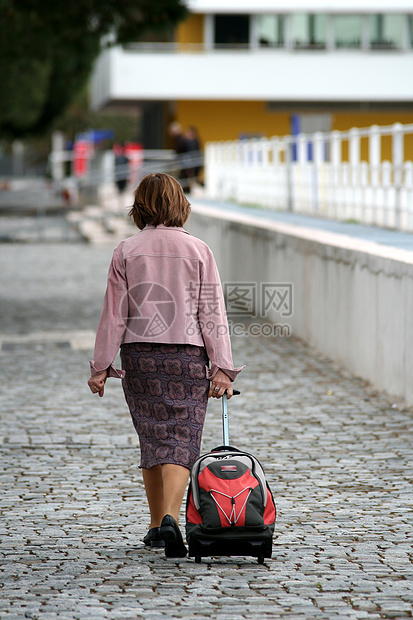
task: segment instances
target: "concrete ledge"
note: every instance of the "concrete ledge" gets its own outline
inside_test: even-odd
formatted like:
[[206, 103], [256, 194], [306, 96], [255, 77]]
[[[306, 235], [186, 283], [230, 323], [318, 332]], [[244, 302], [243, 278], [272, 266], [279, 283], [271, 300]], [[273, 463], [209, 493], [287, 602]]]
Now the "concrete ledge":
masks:
[[255, 282], [258, 288], [261, 283], [293, 283], [293, 315], [285, 318], [272, 309], [266, 310], [257, 295], [256, 313], [274, 323], [287, 322], [291, 327], [292, 333], [355, 374], [367, 380], [380, 389], [413, 405], [413, 329], [410, 309], [413, 308], [413, 252], [331, 232], [286, 224], [263, 218], [194, 203], [187, 230], [203, 239], [213, 250], [224, 282]]

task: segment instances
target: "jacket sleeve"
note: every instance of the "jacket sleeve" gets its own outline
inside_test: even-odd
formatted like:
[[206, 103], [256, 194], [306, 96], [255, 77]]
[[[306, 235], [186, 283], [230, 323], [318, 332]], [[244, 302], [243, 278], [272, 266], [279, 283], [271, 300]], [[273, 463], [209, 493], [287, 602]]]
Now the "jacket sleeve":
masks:
[[221, 282], [215, 260], [211, 252], [202, 267], [201, 276], [198, 315], [202, 335], [211, 367], [207, 371], [207, 376], [209, 380], [213, 379], [219, 369], [229, 376], [233, 382], [244, 367], [234, 368], [232, 357], [230, 336]]
[[125, 371], [116, 369], [113, 365], [114, 360], [121, 344], [126, 327], [126, 319], [128, 315], [128, 295], [127, 284], [123, 262], [121, 256], [121, 251], [119, 246], [115, 249], [109, 269], [106, 293], [104, 298], [103, 307], [97, 330], [94, 353], [94, 359], [90, 361], [90, 367], [92, 376], [96, 375], [105, 370], [107, 370], [109, 377], [123, 378], [125, 375]]

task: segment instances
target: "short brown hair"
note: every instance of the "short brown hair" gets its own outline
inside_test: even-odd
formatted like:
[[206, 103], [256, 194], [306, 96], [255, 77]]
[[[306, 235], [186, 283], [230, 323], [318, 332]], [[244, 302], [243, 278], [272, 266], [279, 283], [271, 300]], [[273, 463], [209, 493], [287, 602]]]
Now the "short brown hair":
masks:
[[157, 173], [153, 174], [149, 174], [142, 179], [134, 194], [134, 203], [129, 213], [138, 228], [143, 229], [147, 224], [155, 226], [162, 224], [169, 226], [177, 226], [181, 227], [188, 219], [190, 212], [190, 204], [184, 194], [181, 186], [177, 180], [168, 174], [162, 173]]

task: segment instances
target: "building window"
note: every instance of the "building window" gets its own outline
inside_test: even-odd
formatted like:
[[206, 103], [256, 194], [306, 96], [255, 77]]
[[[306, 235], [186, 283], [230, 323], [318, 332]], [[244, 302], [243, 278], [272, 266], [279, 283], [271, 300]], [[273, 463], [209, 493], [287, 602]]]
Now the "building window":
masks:
[[335, 46], [338, 48], [360, 48], [362, 43], [362, 17], [358, 15], [337, 15], [334, 19], [334, 24]]
[[262, 47], [282, 47], [284, 44], [284, 16], [280, 15], [259, 15], [257, 18], [257, 24], [258, 44]]
[[400, 49], [404, 47], [404, 20], [402, 15], [390, 14], [377, 14], [370, 16], [370, 49], [382, 49], [386, 50], [393, 49]]
[[326, 47], [327, 33], [327, 16], [324, 14], [297, 14], [299, 13], [291, 15], [291, 36], [293, 43], [295, 49], [323, 49]]
[[214, 46], [217, 48], [242, 48], [249, 47], [250, 37], [250, 19], [249, 15], [231, 14], [216, 14], [214, 21]]

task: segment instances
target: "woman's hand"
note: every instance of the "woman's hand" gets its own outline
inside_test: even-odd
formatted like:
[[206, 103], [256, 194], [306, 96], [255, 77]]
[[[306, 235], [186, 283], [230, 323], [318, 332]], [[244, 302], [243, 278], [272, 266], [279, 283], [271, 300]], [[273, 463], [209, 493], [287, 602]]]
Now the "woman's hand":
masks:
[[233, 394], [233, 390], [231, 381], [229, 377], [222, 371], [218, 370], [215, 376], [211, 381], [208, 397], [221, 398], [226, 390], [227, 394], [227, 398], [230, 399]]
[[107, 372], [106, 370], [94, 376], [93, 376], [88, 380], [88, 384], [90, 389], [94, 394], [98, 393], [101, 398], [104, 394], [104, 388], [107, 377]]

